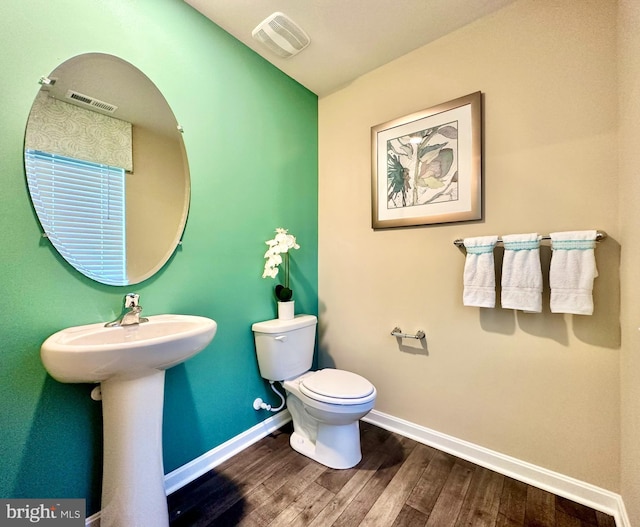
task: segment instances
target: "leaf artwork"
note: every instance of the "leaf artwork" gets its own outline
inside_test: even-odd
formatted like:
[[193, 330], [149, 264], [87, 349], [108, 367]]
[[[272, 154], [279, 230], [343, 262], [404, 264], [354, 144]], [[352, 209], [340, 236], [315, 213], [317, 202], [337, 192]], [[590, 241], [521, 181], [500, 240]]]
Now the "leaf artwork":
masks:
[[391, 209], [453, 201], [458, 200], [458, 168], [457, 164], [458, 138], [458, 123], [454, 121], [387, 141], [387, 208]]

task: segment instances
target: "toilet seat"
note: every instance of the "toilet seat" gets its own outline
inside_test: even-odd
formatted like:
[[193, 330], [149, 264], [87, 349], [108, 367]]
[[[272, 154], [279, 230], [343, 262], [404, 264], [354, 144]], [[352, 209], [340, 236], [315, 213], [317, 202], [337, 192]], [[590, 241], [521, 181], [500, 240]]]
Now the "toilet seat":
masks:
[[317, 401], [342, 405], [355, 405], [367, 403], [375, 399], [376, 391], [373, 385], [365, 378], [355, 373], [342, 370], [327, 368], [305, 376], [300, 380], [299, 387], [300, 392], [308, 397]]

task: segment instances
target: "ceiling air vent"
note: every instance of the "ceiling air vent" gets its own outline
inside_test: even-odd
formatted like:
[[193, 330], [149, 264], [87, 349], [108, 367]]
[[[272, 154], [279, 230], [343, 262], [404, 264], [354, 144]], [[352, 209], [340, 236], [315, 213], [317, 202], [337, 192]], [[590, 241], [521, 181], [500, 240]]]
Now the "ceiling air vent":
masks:
[[100, 110], [110, 113], [114, 113], [118, 108], [117, 106], [71, 90], [69, 90], [66, 95], [66, 98], [74, 101], [91, 107]]
[[297, 54], [309, 45], [310, 39], [303, 29], [283, 13], [277, 12], [271, 15], [261, 22], [252, 32], [252, 37], [262, 43], [272, 51], [281, 57], [287, 58]]

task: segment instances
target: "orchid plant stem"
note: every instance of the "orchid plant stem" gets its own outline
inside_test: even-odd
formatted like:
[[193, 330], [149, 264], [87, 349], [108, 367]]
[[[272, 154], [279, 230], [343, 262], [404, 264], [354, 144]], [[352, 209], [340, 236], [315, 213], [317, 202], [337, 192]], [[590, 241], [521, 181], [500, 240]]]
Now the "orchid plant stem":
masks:
[[289, 287], [289, 253], [287, 252], [283, 254], [284, 282], [284, 287], [288, 289]]

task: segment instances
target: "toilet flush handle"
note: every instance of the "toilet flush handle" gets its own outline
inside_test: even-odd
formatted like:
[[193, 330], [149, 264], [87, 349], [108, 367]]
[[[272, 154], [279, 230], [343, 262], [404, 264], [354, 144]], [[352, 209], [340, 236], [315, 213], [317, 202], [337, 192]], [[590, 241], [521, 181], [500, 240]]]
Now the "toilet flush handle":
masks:
[[275, 340], [281, 342], [285, 342], [287, 340], [287, 336], [285, 335], [280, 335], [275, 337]]

